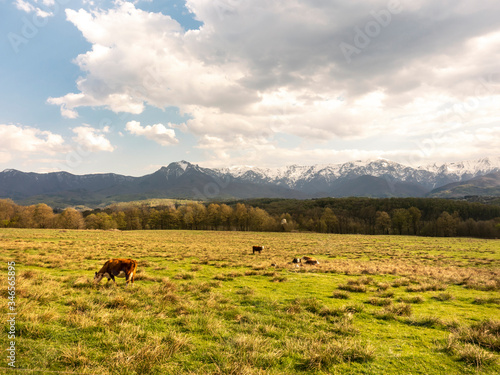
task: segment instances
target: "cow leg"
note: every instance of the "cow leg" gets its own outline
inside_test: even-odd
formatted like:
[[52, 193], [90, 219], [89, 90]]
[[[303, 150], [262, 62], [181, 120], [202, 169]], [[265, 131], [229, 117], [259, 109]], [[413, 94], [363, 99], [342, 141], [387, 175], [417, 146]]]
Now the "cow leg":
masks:
[[[110, 274], [110, 277], [111, 279], [114, 283], [116, 286], [116, 282], [113, 274]], [[109, 282], [109, 279], [108, 280]]]

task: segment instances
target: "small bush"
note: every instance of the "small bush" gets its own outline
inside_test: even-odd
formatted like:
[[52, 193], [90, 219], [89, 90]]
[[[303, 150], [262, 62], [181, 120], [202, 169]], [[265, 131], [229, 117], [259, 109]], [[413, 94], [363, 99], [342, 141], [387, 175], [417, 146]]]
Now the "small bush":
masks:
[[375, 297], [371, 297], [368, 301], [368, 303], [369, 303], [376, 306], [387, 306], [393, 303], [392, 302], [390, 299], [384, 298]]
[[435, 327], [444, 326], [444, 323], [439, 318], [431, 316], [423, 316], [425, 317], [411, 318], [407, 318], [404, 322], [409, 325], [427, 327]]
[[338, 290], [333, 292], [333, 296], [331, 297], [338, 299], [349, 299], [349, 294], [347, 292]]
[[484, 291], [493, 291], [500, 290], [500, 280], [468, 280], [466, 284], [466, 288]]
[[468, 343], [462, 346], [458, 346], [455, 350], [456, 355], [458, 360], [465, 362], [468, 364], [473, 365], [479, 368], [486, 364], [494, 363], [495, 359], [494, 355], [479, 347], [475, 345]]
[[485, 320], [478, 323], [474, 324], [469, 327], [465, 328], [458, 328], [458, 335], [459, 339], [465, 342], [473, 343], [488, 349], [500, 352], [500, 321], [492, 320]]
[[401, 278], [393, 281], [391, 285], [396, 288], [403, 286], [409, 286], [410, 284], [410, 280], [406, 278]]
[[374, 314], [376, 318], [381, 319], [393, 319], [397, 316], [410, 316], [411, 314], [411, 305], [410, 305], [406, 303], [397, 303], [399, 304], [386, 306], [383, 311], [378, 311]]
[[78, 278], [73, 282], [73, 288], [86, 288], [93, 287], [93, 285], [94, 285], [92, 280], [85, 276], [82, 276]]
[[345, 305], [340, 308], [344, 313], [360, 313], [364, 311], [364, 306], [361, 304], [353, 304], [349, 305]]
[[338, 286], [338, 289], [358, 293], [364, 293], [368, 290], [367, 289], [366, 285], [362, 284], [342, 284]]
[[271, 282], [283, 282], [287, 281], [287, 278], [285, 276], [277, 275], [275, 276], [271, 279]]
[[20, 273], [20, 278], [29, 279], [31, 279], [37, 276], [39, 274], [34, 270], [26, 270]]
[[416, 296], [403, 296], [399, 298], [399, 301], [412, 304], [422, 303], [424, 300], [424, 298], [423, 297], [419, 295], [414, 295]]
[[218, 274], [213, 277], [215, 280], [224, 281], [230, 281], [234, 280], [234, 277], [232, 277], [228, 274]]
[[376, 319], [387, 320], [392, 320], [396, 318], [396, 315], [391, 311], [385, 309], [383, 310], [374, 312], [373, 314]]
[[115, 308], [123, 308], [127, 306], [127, 304], [125, 300], [122, 296], [117, 296], [115, 297], [106, 303], [106, 307], [114, 309]]
[[255, 290], [249, 287], [245, 286], [240, 289], [236, 291], [236, 294], [247, 295], [253, 295], [255, 292]]
[[392, 291], [386, 291], [384, 292], [379, 294], [378, 296], [382, 298], [392, 298], [394, 296], [394, 292]]
[[373, 278], [364, 276], [354, 280], [348, 280], [347, 284], [350, 285], [369, 285], [373, 282]]
[[308, 345], [308, 350], [304, 353], [304, 357], [297, 367], [303, 371], [317, 371], [326, 370], [334, 364], [356, 362], [361, 363], [373, 360], [374, 356], [374, 350], [371, 345], [350, 339], [346, 339], [338, 341], [329, 341], [325, 343], [319, 342], [313, 342]]
[[494, 297], [490, 297], [486, 298], [476, 297], [473, 301], [474, 304], [482, 305], [485, 304], [500, 304], [500, 298]]
[[162, 282], [158, 284], [158, 291], [161, 293], [166, 293], [175, 292], [178, 286], [167, 278], [164, 278], [160, 281]]
[[388, 289], [389, 287], [390, 289], [391, 284], [387, 283], [384, 283], [380, 282], [376, 284], [378, 290], [380, 291], [384, 291]]
[[440, 301], [446, 301], [454, 299], [453, 295], [451, 293], [447, 292], [443, 293], [441, 293], [432, 297], [434, 299]]
[[194, 279], [194, 275], [191, 273], [184, 272], [180, 272], [174, 276], [175, 279], [190, 280]]
[[439, 291], [447, 289], [447, 285], [439, 283], [422, 283], [420, 284], [407, 286], [406, 291], [409, 292], [418, 292], [435, 291]]

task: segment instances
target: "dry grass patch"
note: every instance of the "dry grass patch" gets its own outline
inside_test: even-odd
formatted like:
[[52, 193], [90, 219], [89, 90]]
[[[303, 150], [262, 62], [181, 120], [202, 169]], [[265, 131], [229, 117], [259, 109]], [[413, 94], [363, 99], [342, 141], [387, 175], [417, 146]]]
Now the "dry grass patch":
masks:
[[478, 370], [485, 365], [491, 364], [496, 362], [496, 358], [493, 354], [474, 344], [468, 343], [462, 344], [455, 334], [450, 334], [444, 345], [440, 346], [439, 349], [454, 357], [457, 360], [475, 366]]
[[349, 299], [349, 293], [348, 293], [345, 291], [340, 290], [336, 290], [335, 292], [334, 290], [332, 297], [338, 299]]
[[77, 368], [88, 365], [90, 361], [88, 358], [88, 351], [80, 342], [75, 346], [71, 346], [62, 350], [59, 359], [60, 362], [72, 368]]
[[454, 298], [454, 297], [451, 293], [447, 292], [443, 293], [440, 293], [436, 295], [432, 296], [432, 298], [438, 301], [444, 301], [453, 300]]
[[401, 302], [412, 304], [418, 304], [423, 302], [424, 300], [424, 298], [422, 296], [418, 295], [413, 295], [411, 296], [403, 296], [398, 299]]
[[377, 306], [387, 306], [392, 304], [392, 302], [390, 299], [386, 298], [375, 297], [371, 297], [367, 302], [370, 304]]
[[362, 284], [352, 284], [346, 283], [348, 284], [341, 284], [336, 288], [343, 290], [356, 293], [366, 293], [367, 291], [367, 289], [366, 285]]
[[495, 304], [500, 305], [500, 298], [496, 297], [485, 297], [487, 298], [480, 297], [476, 297], [475, 299], [474, 297], [473, 303], [478, 305], [489, 304]]
[[422, 282], [422, 283], [415, 285], [411, 285], [407, 286], [406, 291], [409, 292], [417, 292], [436, 291], [441, 291], [446, 289], [447, 287], [448, 286], [444, 284], [439, 282]]
[[460, 340], [469, 343], [476, 344], [489, 350], [500, 352], [500, 320], [486, 320], [473, 324], [468, 327], [459, 327], [455, 332]]
[[373, 360], [375, 351], [372, 345], [353, 339], [349, 338], [338, 340], [332, 338], [326, 342], [322, 342], [314, 341], [306, 343], [307, 347], [304, 352], [302, 360], [297, 367], [303, 371], [326, 371], [335, 364], [356, 362], [361, 363], [367, 362]]
[[421, 316], [419, 317], [409, 317], [405, 319], [404, 320], [405, 323], [409, 325], [415, 326], [426, 327], [444, 327], [446, 324], [440, 319], [436, 317], [432, 316]]

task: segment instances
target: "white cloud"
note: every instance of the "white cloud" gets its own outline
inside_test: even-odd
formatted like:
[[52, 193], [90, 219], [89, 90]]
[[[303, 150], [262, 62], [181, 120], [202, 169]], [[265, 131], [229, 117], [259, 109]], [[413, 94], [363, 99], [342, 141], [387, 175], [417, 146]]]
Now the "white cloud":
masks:
[[62, 137], [49, 131], [42, 131], [38, 129], [30, 127], [25, 127], [18, 125], [12, 125], [0, 124], [0, 143], [1, 159], [4, 163], [15, 157], [19, 157], [23, 158], [33, 154], [46, 154], [53, 155], [59, 152], [64, 152], [66, 148]]
[[[33, 12], [39, 17], [43, 18], [50, 17], [54, 15], [52, 11], [48, 12], [33, 4], [28, 1], [22, 0], [16, 0], [15, 4], [18, 9], [23, 11], [27, 13], [31, 13]], [[54, 5], [54, 0], [43, 0], [43, 5], [44, 5], [46, 9]], [[35, 0], [33, 1], [35, 4], [39, 1]]]
[[139, 122], [135, 121], [131, 121], [126, 124], [126, 130], [132, 134], [146, 137], [146, 138], [154, 141], [163, 146], [166, 146], [178, 143], [178, 140], [173, 129], [167, 128], [162, 124], [149, 125], [142, 127]]
[[105, 137], [105, 133], [109, 133], [109, 127], [104, 127], [102, 130], [93, 128], [89, 126], [82, 126], [71, 129], [78, 135], [72, 138], [78, 145], [87, 151], [93, 152], [98, 151], [106, 151], [111, 152], [116, 148], [111, 145], [109, 140]]
[[[186, 5], [204, 25], [198, 30], [186, 31], [169, 16], [140, 10], [131, 3], [119, 1], [114, 9], [90, 11], [66, 10], [67, 17], [92, 45], [92, 50], [78, 56], [75, 61], [86, 74], [77, 83], [79, 92], [48, 99], [49, 103], [60, 105], [63, 116], [73, 118], [81, 106], [103, 106], [117, 112], [142, 113], [148, 104], [161, 108], [175, 106], [192, 118], [181, 126], [200, 138], [200, 147], [218, 158], [232, 158], [245, 155], [243, 150], [261, 150], [251, 157], [274, 157], [272, 146], [281, 151], [274, 138], [277, 133], [290, 134], [318, 144], [337, 139], [360, 140], [376, 137], [406, 136], [424, 138], [436, 130], [466, 134], [482, 129], [494, 132], [499, 125], [498, 100], [500, 93], [500, 76], [496, 62], [500, 59], [500, 38], [497, 15], [500, 11], [500, 3], [488, 0], [477, 4], [462, 2], [442, 4], [431, 0], [401, 0], [400, 12], [391, 14], [390, 19], [348, 63], [339, 45], [343, 43], [355, 44], [357, 33], [375, 20], [374, 14], [388, 11], [388, 0], [375, 0], [361, 3], [287, 0], [220, 1], [187, 0]], [[136, 134], [151, 137], [164, 130], [165, 144], [176, 143], [175, 132], [159, 124], [142, 128], [138, 123], [130, 126]], [[458, 137], [455, 148], [468, 145], [466, 139]], [[418, 150], [414, 149], [396, 153], [410, 155]], [[474, 101], [481, 103], [474, 107], [469, 104]]]

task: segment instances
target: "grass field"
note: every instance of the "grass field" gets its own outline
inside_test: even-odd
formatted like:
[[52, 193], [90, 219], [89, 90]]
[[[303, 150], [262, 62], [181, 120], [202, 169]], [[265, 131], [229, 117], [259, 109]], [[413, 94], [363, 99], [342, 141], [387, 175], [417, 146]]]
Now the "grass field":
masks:
[[[16, 367], [33, 370], [28, 374], [42, 374], [52, 371], [80, 374], [481, 374], [500, 374], [500, 241], [470, 239], [276, 233], [176, 231], [81, 231], [0, 229], [1, 285], [1, 315], [7, 317], [7, 262], [16, 262]], [[95, 287], [92, 276], [110, 257], [132, 258], [138, 260], [138, 273], [133, 287], [125, 287], [125, 279], [117, 279], [118, 286], [103, 281]], [[290, 263], [294, 256], [315, 255], [321, 265], [298, 267]], [[8, 327], [5, 322], [1, 343], [8, 348]], [[251, 245], [266, 245], [262, 254], [252, 254]], [[0, 372], [8, 373], [6, 358], [0, 358]]]

